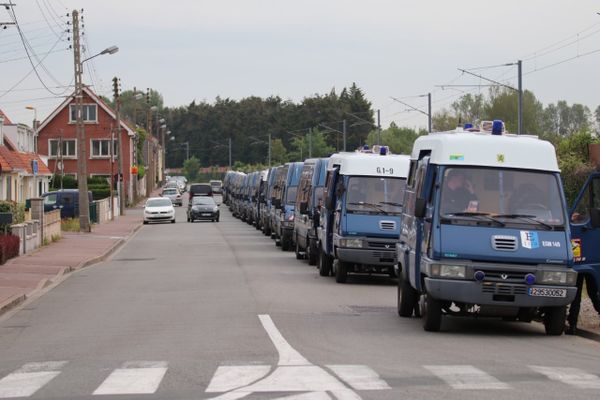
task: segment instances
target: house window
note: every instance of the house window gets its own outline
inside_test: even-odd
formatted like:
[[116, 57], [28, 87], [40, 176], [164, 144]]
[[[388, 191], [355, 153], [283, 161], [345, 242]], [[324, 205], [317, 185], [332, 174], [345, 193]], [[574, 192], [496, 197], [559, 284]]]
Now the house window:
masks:
[[95, 139], [91, 141], [92, 146], [91, 155], [92, 158], [101, 157], [110, 157], [110, 139]]
[[59, 150], [60, 139], [49, 139], [49, 156], [52, 157], [57, 158], [61, 156], [64, 157], [68, 157], [72, 158], [77, 156], [76, 148], [76, 139], [62, 139], [62, 154]]
[[[97, 108], [97, 104], [82, 104], [82, 115], [84, 123], [98, 123]], [[75, 104], [71, 104], [69, 108], [70, 110], [70, 123], [75, 123], [77, 120], [77, 116], [76, 111], [77, 109]]]

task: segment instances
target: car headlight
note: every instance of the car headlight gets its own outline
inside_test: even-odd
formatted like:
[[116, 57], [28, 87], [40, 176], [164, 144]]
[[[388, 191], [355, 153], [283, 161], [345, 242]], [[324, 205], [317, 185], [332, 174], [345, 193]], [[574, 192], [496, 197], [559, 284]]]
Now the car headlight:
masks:
[[350, 239], [340, 239], [340, 245], [341, 247], [354, 248], [362, 248], [363, 246], [363, 240], [361, 239], [352, 238]]
[[431, 276], [434, 277], [444, 278], [451, 279], [464, 279], [466, 275], [466, 267], [458, 265], [451, 265], [435, 264], [431, 266]]
[[219, 210], [218, 207], [219, 206], [215, 206], [213, 209], [213, 212], [217, 212]]
[[576, 282], [577, 273], [573, 271], [542, 271], [540, 283], [545, 284], [553, 284], [574, 285]]

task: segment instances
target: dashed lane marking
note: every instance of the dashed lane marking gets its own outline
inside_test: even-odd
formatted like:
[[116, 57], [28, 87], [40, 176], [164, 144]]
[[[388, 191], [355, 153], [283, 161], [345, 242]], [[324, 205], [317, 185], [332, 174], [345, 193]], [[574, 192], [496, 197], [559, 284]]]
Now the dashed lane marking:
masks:
[[582, 389], [600, 389], [600, 378], [597, 376], [586, 372], [577, 368], [563, 367], [529, 366], [532, 370], [545, 376], [552, 380], [557, 381]]

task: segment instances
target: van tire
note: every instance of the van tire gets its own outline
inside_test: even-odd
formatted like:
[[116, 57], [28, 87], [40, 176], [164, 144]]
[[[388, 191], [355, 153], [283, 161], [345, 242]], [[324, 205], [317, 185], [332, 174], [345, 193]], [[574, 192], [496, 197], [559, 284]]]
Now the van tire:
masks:
[[545, 309], [544, 318], [543, 320], [545, 328], [546, 335], [553, 336], [557, 336], [561, 335], [564, 331], [565, 327], [566, 313], [566, 306], [562, 306], [558, 307], [549, 307]]
[[318, 255], [314, 245], [310, 243], [312, 242], [310, 240], [307, 236], [306, 243], [307, 243], [306, 252], [306, 257], [308, 260], [308, 264], [311, 265], [316, 265], [318, 260]]
[[342, 261], [338, 259], [337, 259], [333, 262], [336, 263], [335, 272], [335, 278], [337, 283], [345, 283], [347, 282], [348, 272], [348, 263]]
[[287, 251], [291, 250], [291, 244], [292, 240], [291, 236], [287, 235], [285, 234], [286, 233], [282, 234], [280, 242], [281, 242], [281, 250], [283, 251]]
[[321, 276], [330, 276], [331, 272], [331, 262], [329, 256], [325, 254], [323, 250], [319, 250], [318, 264], [319, 274]]
[[442, 304], [440, 300], [435, 299], [429, 295], [424, 294], [423, 305], [420, 307], [423, 320], [423, 327], [425, 331], [432, 332], [437, 332], [441, 329], [442, 313]]
[[148, 221], [143, 221], [143, 224], [146, 225], [148, 224]]
[[296, 237], [295, 250], [295, 256], [297, 260], [303, 260], [305, 257], [301, 252], [300, 246], [298, 242], [298, 240]]
[[399, 276], [398, 289], [398, 316], [408, 318], [412, 317], [415, 308], [418, 302], [419, 295], [417, 291], [411, 286], [409, 280]]

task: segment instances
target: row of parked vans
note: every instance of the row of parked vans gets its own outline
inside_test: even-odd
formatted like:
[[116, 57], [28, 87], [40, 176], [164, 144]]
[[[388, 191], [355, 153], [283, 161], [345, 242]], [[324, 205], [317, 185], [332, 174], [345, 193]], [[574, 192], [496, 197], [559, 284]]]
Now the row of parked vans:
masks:
[[398, 314], [403, 317], [422, 317], [425, 330], [439, 331], [444, 316], [488, 316], [529, 322], [536, 319], [544, 323], [548, 335], [559, 335], [564, 331], [566, 308], [577, 294], [577, 269], [600, 282], [600, 267], [591, 238], [581, 237], [600, 226], [600, 176], [591, 176], [573, 208], [567, 208], [555, 151], [551, 144], [534, 136], [507, 134], [501, 121], [483, 123], [479, 129], [468, 126], [454, 131], [430, 134], [417, 139], [410, 156], [390, 154], [387, 147], [381, 146], [278, 166], [247, 174], [230, 170], [224, 180], [224, 200], [234, 215], [272, 237], [282, 250], [295, 250], [296, 257], [317, 266], [320, 276], [333, 275], [338, 283], [346, 282], [349, 274], [385, 274], [398, 278]]

